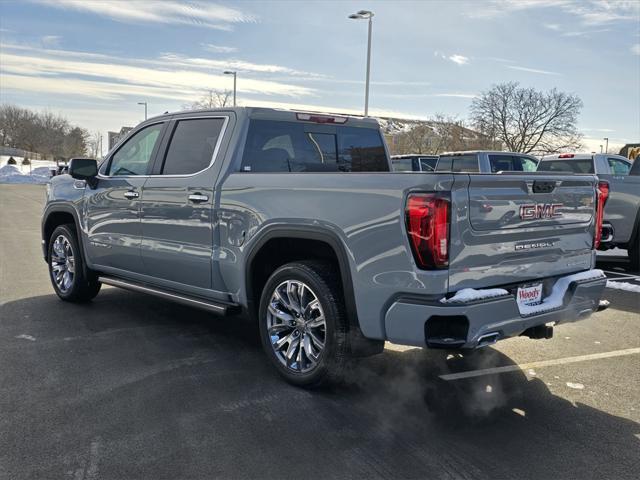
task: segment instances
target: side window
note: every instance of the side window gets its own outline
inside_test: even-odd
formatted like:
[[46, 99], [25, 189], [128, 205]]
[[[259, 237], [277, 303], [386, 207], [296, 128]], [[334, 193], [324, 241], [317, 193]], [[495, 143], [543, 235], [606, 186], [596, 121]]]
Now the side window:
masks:
[[421, 168], [420, 170], [424, 172], [430, 172], [435, 171], [437, 162], [437, 158], [419, 158], [419, 160]]
[[348, 172], [385, 172], [389, 171], [389, 166], [383, 142], [378, 130], [368, 128], [346, 127], [340, 127], [338, 130], [338, 170]]
[[181, 175], [192, 174], [205, 169], [211, 164], [216, 146], [218, 142], [225, 119], [221, 118], [204, 118], [198, 119], [179, 120], [174, 130], [164, 161], [162, 175]]
[[491, 168], [491, 173], [496, 173], [502, 171], [514, 171], [513, 157], [508, 155], [489, 155], [489, 160]]
[[122, 176], [145, 175], [155, 147], [158, 141], [161, 132], [163, 128], [163, 124], [154, 124], [143, 129], [138, 132], [121, 146], [112, 157], [110, 163], [107, 173], [110, 176]]
[[304, 123], [270, 121], [266, 120], [252, 120], [250, 124], [242, 162], [242, 171], [249, 172], [296, 172], [319, 171], [337, 171], [336, 139], [334, 134], [306, 132]]
[[452, 172], [456, 172], [473, 173], [479, 172], [479, 166], [477, 157], [474, 155], [462, 155], [453, 157]]
[[631, 168], [631, 165], [627, 162], [623, 161], [619, 159], [608, 157], [608, 161], [611, 171], [613, 175], [628, 175]]
[[536, 172], [538, 163], [535, 159], [527, 157], [514, 157], [514, 166], [518, 171], [531, 172]]
[[452, 169], [453, 157], [440, 157], [436, 165], [436, 171], [443, 171], [450, 172]]
[[304, 123], [261, 120], [251, 120], [244, 151], [241, 170], [245, 172], [324, 172], [349, 171], [360, 172], [389, 171], [386, 154], [380, 135], [377, 130], [362, 128], [337, 127], [337, 133], [315, 132], [313, 126]]

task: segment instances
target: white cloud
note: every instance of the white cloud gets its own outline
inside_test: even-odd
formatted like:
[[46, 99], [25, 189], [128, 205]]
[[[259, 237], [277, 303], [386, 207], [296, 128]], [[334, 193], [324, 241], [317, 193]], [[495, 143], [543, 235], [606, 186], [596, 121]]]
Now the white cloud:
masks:
[[578, 37], [589, 36], [590, 34], [597, 33], [601, 33], [610, 31], [610, 29], [597, 29], [597, 30], [575, 31], [570, 31], [564, 32], [560, 35], [567, 37]]
[[640, 3], [636, 0], [490, 0], [492, 1], [470, 3], [467, 16], [474, 18], [480, 18], [493, 19], [514, 12], [532, 9], [559, 9], [578, 18], [583, 25], [602, 25], [616, 22], [633, 21], [638, 22], [640, 18]]
[[232, 53], [237, 51], [238, 49], [235, 47], [223, 46], [205, 43], [201, 44], [204, 50], [214, 53]]
[[449, 57], [447, 58], [450, 60], [455, 63], [459, 65], [463, 65], [468, 63], [469, 62], [469, 58], [461, 55], [456, 54]]
[[255, 17], [242, 12], [238, 9], [216, 4], [196, 1], [182, 2], [175, 0], [165, 0], [151, 3], [144, 0], [112, 1], [108, 0], [30, 0], [49, 7], [69, 9], [101, 15], [117, 21], [139, 22], [173, 24], [184, 24], [226, 30], [230, 30], [237, 23], [255, 22]]
[[634, 44], [630, 49], [632, 54], [636, 55], [640, 55], [640, 43], [636, 44]]
[[62, 37], [57, 35], [46, 35], [42, 37], [41, 38], [41, 42], [43, 46], [47, 48], [52, 47], [58, 46]]
[[549, 23], [550, 24], [544, 24], [544, 27], [551, 30], [557, 31], [561, 30], [561, 25], [557, 24], [553, 24]]
[[[211, 74], [211, 68], [198, 68], [212, 66], [207, 63], [203, 65], [186, 57], [170, 56], [154, 60], [136, 59], [124, 59], [106, 56], [88, 57], [81, 51], [74, 57], [74, 52], [66, 51], [60, 55], [51, 50], [22, 47], [16, 51], [4, 44], [0, 56], [0, 66], [2, 74], [2, 88], [21, 91], [88, 96], [94, 96], [105, 99], [121, 98], [128, 95], [157, 97], [182, 101], [199, 97], [204, 89], [229, 89], [229, 78], [222, 74], [223, 68], [236, 68], [241, 71], [253, 72], [290, 70], [284, 67], [256, 64], [239, 61], [215, 63], [220, 74]], [[238, 77], [238, 92], [266, 95], [280, 95], [290, 97], [315, 96], [315, 89], [284, 82]]]
[[561, 73], [532, 68], [517, 66], [509, 65], [511, 66], [507, 66], [507, 68], [515, 70], [538, 74], [551, 75], [557, 76], [562, 75]]
[[465, 56], [459, 54], [447, 55], [443, 53], [436, 51], [435, 50], [434, 55], [437, 57], [442, 58], [442, 59], [451, 61], [459, 65], [463, 65], [468, 63], [469, 62], [469, 58]]

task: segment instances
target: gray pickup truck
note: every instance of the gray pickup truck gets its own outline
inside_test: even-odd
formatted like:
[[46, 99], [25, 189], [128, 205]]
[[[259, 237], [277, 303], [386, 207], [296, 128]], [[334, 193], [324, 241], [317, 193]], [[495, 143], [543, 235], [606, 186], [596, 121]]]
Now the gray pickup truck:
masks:
[[[548, 339], [552, 322], [570, 322], [587, 316], [596, 310], [606, 281], [601, 271], [594, 270], [594, 235], [598, 237], [597, 180], [593, 175], [553, 174], [474, 175], [455, 173], [392, 173], [387, 151], [376, 120], [271, 109], [234, 108], [163, 115], [141, 123], [98, 164], [92, 159], [72, 159], [68, 174], [52, 178], [42, 219], [42, 245], [54, 290], [63, 301], [89, 302], [105, 284], [154, 295], [224, 315], [242, 311], [256, 320], [267, 357], [287, 380], [298, 385], [315, 386], [341, 377], [347, 357], [381, 353], [385, 341], [431, 348], [475, 348], [517, 335]], [[501, 211], [503, 219], [495, 222], [492, 210]]]
[[602, 180], [606, 181], [609, 187], [609, 196], [604, 213], [602, 235], [598, 247], [601, 251], [617, 247], [627, 249], [632, 270], [640, 272], [640, 176], [635, 171], [638, 167], [631, 171], [633, 162], [623, 156], [610, 154], [579, 154], [565, 153], [556, 155], [544, 156], [538, 166], [538, 171], [545, 172], [570, 172], [580, 174], [595, 174]]
[[502, 151], [480, 151], [465, 151], [446, 153], [440, 155], [436, 167], [436, 171], [448, 172], [477, 173], [525, 172], [535, 172], [539, 161], [534, 157], [526, 154]]

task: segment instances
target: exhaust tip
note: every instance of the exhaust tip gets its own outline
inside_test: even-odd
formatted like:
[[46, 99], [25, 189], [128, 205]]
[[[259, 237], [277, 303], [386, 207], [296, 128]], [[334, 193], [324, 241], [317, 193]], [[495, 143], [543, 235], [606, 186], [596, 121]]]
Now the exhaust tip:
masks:
[[494, 344], [498, 341], [500, 337], [500, 333], [498, 332], [492, 332], [483, 335], [479, 337], [476, 347], [482, 347]]

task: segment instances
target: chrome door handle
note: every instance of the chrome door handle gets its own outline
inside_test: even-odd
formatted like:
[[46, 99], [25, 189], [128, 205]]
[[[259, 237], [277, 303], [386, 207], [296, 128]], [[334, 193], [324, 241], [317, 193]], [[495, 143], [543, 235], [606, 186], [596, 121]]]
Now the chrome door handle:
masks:
[[134, 191], [128, 191], [124, 193], [124, 197], [128, 199], [132, 199], [139, 198], [139, 193]]
[[195, 203], [199, 203], [208, 201], [209, 197], [206, 195], [201, 194], [197, 193], [199, 194], [192, 194], [188, 195], [188, 200]]

